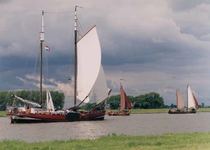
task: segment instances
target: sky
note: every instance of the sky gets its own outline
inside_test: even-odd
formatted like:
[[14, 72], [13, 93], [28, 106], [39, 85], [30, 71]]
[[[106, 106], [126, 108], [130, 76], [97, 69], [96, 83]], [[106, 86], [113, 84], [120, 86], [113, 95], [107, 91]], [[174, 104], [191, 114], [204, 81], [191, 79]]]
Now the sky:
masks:
[[210, 0], [149, 0], [108, 0], [104, 1], [100, 0], [38, 0], [34, 1], [24, 0], [0, 0], [0, 91], [5, 90], [39, 90], [39, 53], [40, 49], [39, 34], [41, 30], [41, 14], [43, 9], [45, 13], [45, 40], [44, 44], [51, 48], [50, 52], [44, 52], [44, 85], [44, 89], [57, 90], [65, 93], [65, 107], [72, 105], [73, 99], [73, 84], [72, 80], [67, 80], [73, 78], [73, 64], [74, 50], [73, 39], [74, 9], [75, 5], [82, 6], [83, 10], [78, 8], [78, 18], [80, 26], [80, 31], [81, 36], [96, 24], [102, 51], [102, 62], [107, 80], [108, 85], [112, 90], [112, 95], [120, 94], [120, 79], [125, 79], [122, 83], [127, 94], [135, 96], [151, 92], [158, 92], [164, 99], [165, 104], [176, 103], [176, 88], [181, 90], [185, 105], [186, 105], [186, 89], [189, 84], [199, 104], [203, 103], [210, 106]]

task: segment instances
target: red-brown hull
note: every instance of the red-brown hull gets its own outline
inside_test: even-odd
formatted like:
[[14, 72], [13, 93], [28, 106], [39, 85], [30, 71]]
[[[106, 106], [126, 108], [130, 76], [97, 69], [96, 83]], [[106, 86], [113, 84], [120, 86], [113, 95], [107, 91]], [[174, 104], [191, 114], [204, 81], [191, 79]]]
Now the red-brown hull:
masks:
[[[74, 112], [76, 113], [61, 114], [35, 114], [17, 113], [18, 114], [12, 113], [8, 113], [7, 116], [11, 118], [11, 122], [13, 123], [24, 122], [59, 122], [74, 121], [91, 120], [103, 120], [105, 115], [105, 112], [94, 112], [84, 113]], [[76, 117], [75, 115], [76, 114]]]

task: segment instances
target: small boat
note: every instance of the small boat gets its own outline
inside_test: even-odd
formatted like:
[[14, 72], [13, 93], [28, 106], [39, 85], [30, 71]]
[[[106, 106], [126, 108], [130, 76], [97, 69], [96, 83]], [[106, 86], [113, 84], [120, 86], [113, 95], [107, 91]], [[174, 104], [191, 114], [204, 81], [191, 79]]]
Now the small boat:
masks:
[[120, 111], [116, 111], [114, 112], [110, 111], [108, 112], [108, 116], [123, 116], [130, 115], [130, 110], [132, 107], [130, 102], [124, 90], [122, 85], [120, 85], [121, 97], [120, 101], [121, 101], [120, 107]]
[[187, 86], [187, 109], [184, 109], [184, 104], [181, 92], [179, 89], [176, 91], [177, 105], [177, 109], [175, 110], [171, 109], [167, 112], [170, 114], [185, 114], [196, 113], [196, 108], [199, 108], [198, 103], [194, 95], [191, 90], [190, 86]]
[[[78, 33], [77, 28], [77, 15], [76, 11], [78, 6], [75, 6], [75, 25], [74, 29], [75, 37], [75, 47], [74, 80], [74, 107], [65, 110], [55, 111], [51, 97], [48, 92], [46, 108], [43, 107], [42, 100], [42, 47], [44, 40], [44, 11], [42, 11], [42, 31], [40, 34], [40, 49], [41, 54], [40, 73], [40, 104], [27, 100], [25, 100], [19, 97], [14, 96], [14, 98], [18, 99], [33, 106], [34, 107], [13, 107], [8, 110], [7, 116], [11, 119], [11, 123], [26, 122], [60, 122], [71, 121], [94, 120], [103, 120], [105, 115], [104, 103], [108, 98], [111, 91], [108, 87], [107, 84], [103, 68], [101, 64], [101, 49], [96, 27], [94, 26], [83, 36], [79, 39], [76, 38]], [[83, 103], [88, 103], [94, 97], [96, 105], [90, 110], [86, 111], [81, 111], [77, 108]], [[77, 99], [81, 100], [79, 104], [76, 103]]]

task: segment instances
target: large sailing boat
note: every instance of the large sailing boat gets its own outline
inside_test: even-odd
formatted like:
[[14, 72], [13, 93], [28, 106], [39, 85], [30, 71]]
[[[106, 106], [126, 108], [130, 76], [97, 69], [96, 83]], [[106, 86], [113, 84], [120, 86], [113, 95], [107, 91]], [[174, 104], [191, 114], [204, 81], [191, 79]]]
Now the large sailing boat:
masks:
[[[11, 121], [16, 122], [21, 121], [25, 119], [29, 120], [48, 121], [68, 121], [91, 120], [103, 120], [105, 115], [104, 103], [107, 99], [110, 92], [107, 85], [105, 76], [101, 62], [101, 49], [99, 40], [96, 28], [96, 26], [94, 26], [83, 36], [78, 40], [77, 37], [77, 6], [75, 8], [75, 29], [74, 27], [75, 33], [75, 61], [74, 78], [75, 76], [74, 85], [74, 107], [59, 112], [55, 111], [50, 112], [46, 109], [45, 111], [42, 108], [42, 62], [40, 68], [40, 102], [39, 106], [41, 107], [33, 111], [29, 108], [30, 111], [24, 110], [19, 110], [15, 112], [12, 110], [8, 110], [8, 115], [11, 119]], [[88, 111], [79, 111], [78, 107], [84, 102], [88, 103], [93, 96], [97, 105]], [[44, 40], [44, 10], [42, 13], [42, 30], [40, 38], [41, 56], [41, 63], [42, 61], [42, 43]], [[50, 101], [46, 103], [51, 107], [54, 105]], [[81, 101], [77, 106], [77, 102], [76, 104], [77, 97]]]
[[196, 108], [200, 107], [198, 105], [198, 103], [194, 95], [191, 90], [190, 86], [187, 86], [187, 107], [186, 111], [184, 108], [184, 104], [181, 92], [179, 89], [176, 91], [177, 103], [177, 110], [169, 110], [169, 112], [167, 113], [172, 114], [181, 114], [192, 113], [196, 113]]
[[119, 100], [121, 101], [120, 106], [120, 111], [110, 112], [109, 110], [108, 115], [111, 116], [121, 116], [130, 115], [130, 110], [132, 107], [130, 102], [123, 88], [122, 84], [120, 84], [121, 99]]

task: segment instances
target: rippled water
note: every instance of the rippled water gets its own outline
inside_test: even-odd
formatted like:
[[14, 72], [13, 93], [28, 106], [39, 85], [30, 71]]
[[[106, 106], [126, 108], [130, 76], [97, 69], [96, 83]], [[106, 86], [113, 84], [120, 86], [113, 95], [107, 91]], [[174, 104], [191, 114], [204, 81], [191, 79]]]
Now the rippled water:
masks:
[[65, 140], [79, 138], [96, 138], [103, 135], [107, 135], [111, 133], [130, 135], [152, 135], [168, 133], [196, 132], [210, 132], [210, 113], [199, 113], [195, 114], [182, 114], [178, 115], [160, 114], [132, 114], [129, 116], [106, 116], [104, 121], [91, 121], [69, 122], [45, 123], [21, 124], [10, 124], [10, 119], [5, 117], [0, 118], [0, 140], [5, 139], [10, 139], [22, 140], [28, 142], [46, 141], [57, 140]]

